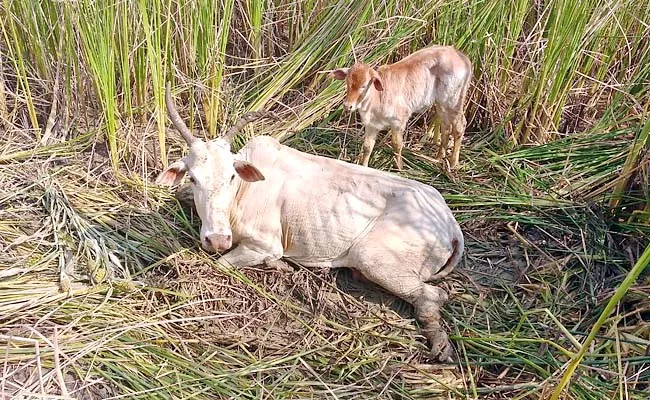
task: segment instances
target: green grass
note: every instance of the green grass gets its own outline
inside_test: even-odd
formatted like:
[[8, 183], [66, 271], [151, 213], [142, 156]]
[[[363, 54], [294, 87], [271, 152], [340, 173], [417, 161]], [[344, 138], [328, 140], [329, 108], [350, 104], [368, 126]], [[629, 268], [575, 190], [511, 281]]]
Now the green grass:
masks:
[[[369, 398], [646, 399], [650, 383], [649, 364], [647, 248], [650, 231], [650, 172], [648, 165], [650, 118], [650, 4], [634, 1], [384, 1], [380, 2], [231, 0], [34, 1], [2, 0], [0, 16], [0, 341], [3, 349], [0, 391], [96, 398]], [[313, 271], [297, 266], [294, 274], [221, 267], [197, 245], [199, 217], [167, 191], [150, 184], [161, 168], [183, 154], [185, 145], [169, 127], [164, 105], [164, 81], [172, 81], [182, 115], [200, 137], [211, 138], [226, 130], [245, 110], [269, 109], [280, 115], [279, 121], [251, 124], [234, 142], [240, 147], [251, 135], [270, 134], [303, 151], [351, 161], [360, 148], [359, 119], [341, 112], [343, 85], [323, 72], [361, 60], [377, 65], [394, 61], [431, 43], [452, 44], [466, 53], [475, 65], [466, 114], [470, 124], [462, 146], [460, 170], [448, 175], [431, 160], [436, 149], [411, 146], [425, 129], [419, 117], [410, 121], [403, 176], [437, 186], [450, 204], [466, 235], [467, 251], [459, 270], [443, 284], [452, 296], [444, 312], [460, 360], [455, 366], [431, 365], [408, 306], [385, 293], [350, 282], [348, 272]], [[392, 167], [390, 145], [380, 139], [370, 166], [387, 171]]]

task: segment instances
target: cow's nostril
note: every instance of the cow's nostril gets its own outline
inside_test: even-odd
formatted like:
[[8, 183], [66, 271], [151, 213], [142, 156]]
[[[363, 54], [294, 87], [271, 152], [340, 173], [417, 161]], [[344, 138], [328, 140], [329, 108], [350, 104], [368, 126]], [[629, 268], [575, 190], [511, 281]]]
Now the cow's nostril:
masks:
[[206, 236], [211, 248], [216, 251], [222, 251], [230, 249], [232, 246], [232, 238], [231, 234], [211, 234]]
[[206, 236], [204, 239], [203, 237], [201, 241], [202, 247], [203, 249], [207, 251], [211, 251], [213, 250], [211, 242]]

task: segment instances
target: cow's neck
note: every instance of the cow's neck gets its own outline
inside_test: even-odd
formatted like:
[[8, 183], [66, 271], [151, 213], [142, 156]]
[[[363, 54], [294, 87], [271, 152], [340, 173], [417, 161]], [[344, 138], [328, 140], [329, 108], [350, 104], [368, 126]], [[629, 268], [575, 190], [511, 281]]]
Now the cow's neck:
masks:
[[[239, 177], [235, 179], [236, 188], [235, 186], [234, 196], [230, 204], [229, 213], [229, 217], [231, 228], [235, 237], [238, 235], [234, 232], [238, 232], [238, 226], [240, 225], [240, 221], [242, 214], [240, 209], [240, 205], [248, 190], [250, 183], [245, 181]], [[248, 161], [248, 158], [245, 151], [240, 151], [239, 155], [241, 160]]]
[[240, 228], [242, 225], [241, 219], [243, 218], [243, 210], [241, 207], [244, 198], [250, 186], [250, 183], [245, 181], [240, 178], [236, 178], [236, 188], [234, 197], [231, 202], [228, 215], [229, 217], [230, 226], [233, 236], [233, 244], [239, 243], [240, 237]]
[[[243, 228], [241, 219], [246, 215], [251, 213], [250, 203], [247, 211], [247, 205], [251, 200], [255, 200], [256, 193], [250, 193], [248, 192], [255, 189], [262, 183], [256, 182], [247, 182], [237, 176], [235, 185], [234, 196], [231, 203], [229, 212], [231, 227], [234, 241], [240, 232], [240, 227]], [[274, 151], [275, 147], [269, 147], [259, 143], [252, 144], [249, 142], [237, 153], [236, 158], [243, 161], [247, 161], [260, 168], [262, 172], [266, 171], [271, 172], [278, 158], [278, 153]], [[267, 181], [271, 176], [266, 176]]]

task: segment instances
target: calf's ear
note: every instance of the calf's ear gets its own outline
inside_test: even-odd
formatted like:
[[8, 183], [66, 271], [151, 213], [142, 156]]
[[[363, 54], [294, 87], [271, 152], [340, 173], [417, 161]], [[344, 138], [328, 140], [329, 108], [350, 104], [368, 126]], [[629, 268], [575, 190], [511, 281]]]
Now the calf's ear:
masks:
[[234, 167], [239, 176], [244, 180], [248, 182], [253, 182], [263, 180], [265, 180], [265, 178], [259, 170], [252, 164], [246, 161], [236, 160], [234, 163]]
[[385, 90], [384, 89], [382, 81], [380, 77], [379, 76], [375, 76], [372, 78], [372, 82], [376, 90], [381, 91]]
[[177, 185], [181, 181], [187, 170], [187, 166], [184, 160], [182, 159], [173, 163], [166, 168], [160, 173], [156, 179], [155, 183], [159, 185], [172, 186]]
[[333, 78], [339, 80], [345, 80], [347, 76], [349, 69], [350, 68], [341, 68], [330, 72], [328, 77]]

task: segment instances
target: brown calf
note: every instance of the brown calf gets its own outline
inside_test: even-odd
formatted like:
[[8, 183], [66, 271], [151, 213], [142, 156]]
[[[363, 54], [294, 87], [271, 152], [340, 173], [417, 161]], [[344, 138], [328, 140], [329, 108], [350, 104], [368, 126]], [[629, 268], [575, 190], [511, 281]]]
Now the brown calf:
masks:
[[341, 80], [346, 80], [347, 91], [344, 106], [347, 111], [359, 111], [365, 132], [361, 161], [363, 165], [367, 166], [378, 132], [386, 129], [390, 130], [397, 169], [402, 169], [402, 160], [403, 134], [408, 120], [413, 113], [422, 112], [434, 106], [435, 110], [434, 120], [436, 127], [435, 143], [440, 135], [441, 141], [437, 159], [446, 158], [449, 134], [453, 135], [454, 143], [450, 167], [456, 167], [459, 158], [460, 146], [466, 125], [464, 113], [464, 103], [472, 73], [472, 64], [464, 54], [450, 46], [433, 46], [418, 51], [393, 64], [381, 66], [376, 70], [365, 64], [358, 63], [349, 68], [343, 68], [332, 71], [329, 76]]

